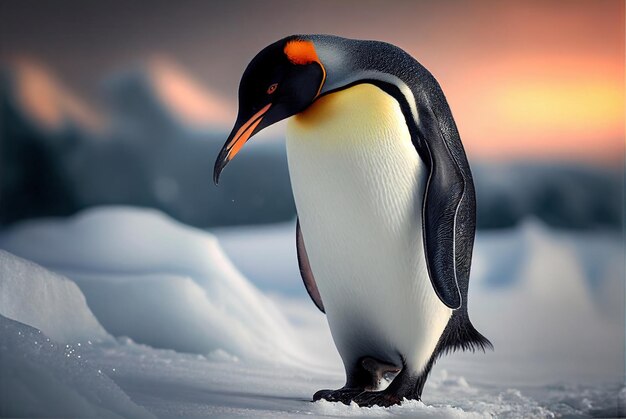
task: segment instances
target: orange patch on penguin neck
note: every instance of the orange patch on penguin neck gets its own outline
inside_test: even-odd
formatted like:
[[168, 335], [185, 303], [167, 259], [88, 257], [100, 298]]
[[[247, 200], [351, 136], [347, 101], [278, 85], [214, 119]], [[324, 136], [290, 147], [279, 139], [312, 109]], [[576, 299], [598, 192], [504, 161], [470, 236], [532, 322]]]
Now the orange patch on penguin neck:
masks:
[[320, 63], [320, 61], [315, 49], [313, 42], [304, 40], [292, 40], [287, 43], [284, 49], [284, 52], [290, 61], [295, 64], [303, 65], [315, 62]]

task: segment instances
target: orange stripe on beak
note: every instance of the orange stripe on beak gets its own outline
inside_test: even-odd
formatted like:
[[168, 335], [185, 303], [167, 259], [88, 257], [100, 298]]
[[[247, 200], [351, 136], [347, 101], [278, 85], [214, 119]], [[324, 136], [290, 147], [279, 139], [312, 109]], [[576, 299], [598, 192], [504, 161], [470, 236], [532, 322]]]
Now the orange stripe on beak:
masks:
[[[268, 111], [272, 104], [270, 103], [265, 106], [251, 117], [246, 123], [242, 125], [235, 135], [231, 141], [227, 146], [229, 150], [235, 147], [240, 141], [245, 136], [243, 143], [247, 141], [254, 129], [259, 124], [261, 120], [263, 115]], [[239, 146], [231, 158], [238, 152], [241, 146]], [[251, 130], [247, 130], [252, 126], [250, 125], [254, 125]], [[247, 131], [249, 134], [245, 135]]]
[[259, 117], [252, 125], [249, 125], [247, 129], [238, 137], [236, 139], [232, 144], [227, 157], [228, 161], [232, 160], [241, 149], [250, 137], [255, 128], [259, 125], [263, 118]]
[[257, 112], [238, 128], [240, 118], [238, 117], [234, 128], [220, 152], [216, 160], [213, 173], [213, 179], [216, 185], [218, 184], [220, 174], [228, 162], [233, 159], [243, 146], [253, 134], [272, 105], [270, 102]]

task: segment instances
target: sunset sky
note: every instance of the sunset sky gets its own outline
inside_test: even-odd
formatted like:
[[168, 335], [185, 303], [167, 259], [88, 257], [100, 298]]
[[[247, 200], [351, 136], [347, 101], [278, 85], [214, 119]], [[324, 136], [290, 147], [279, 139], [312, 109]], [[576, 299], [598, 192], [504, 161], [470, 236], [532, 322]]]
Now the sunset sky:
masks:
[[[26, 56], [41, 61], [86, 102], [98, 105], [102, 80], [114, 72], [142, 62], [154, 62], [154, 56], [166, 57], [193, 76], [212, 97], [225, 105], [213, 119], [229, 126], [235, 110], [236, 89], [243, 69], [255, 53], [274, 40], [293, 33], [330, 33], [348, 37], [385, 40], [406, 49], [438, 78], [449, 101], [469, 156], [484, 159], [570, 159], [612, 164], [624, 158], [624, 2], [619, 0], [522, 2], [518, 1], [269, 1], [153, 2], [5, 1], [0, 2], [0, 59], [6, 61], [17, 56]], [[194, 114], [194, 102], [209, 110], [211, 105], [189, 92], [189, 103], [174, 95], [180, 106]]]

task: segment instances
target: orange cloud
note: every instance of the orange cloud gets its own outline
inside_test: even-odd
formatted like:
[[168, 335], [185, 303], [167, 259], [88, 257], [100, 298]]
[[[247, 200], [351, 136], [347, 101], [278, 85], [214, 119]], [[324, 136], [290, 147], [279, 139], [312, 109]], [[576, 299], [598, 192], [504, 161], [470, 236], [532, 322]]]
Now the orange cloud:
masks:
[[551, 57], [530, 55], [501, 60], [494, 65], [475, 69], [463, 84], [460, 79], [453, 82], [451, 103], [467, 150], [471, 154], [487, 157], [499, 157], [522, 158], [532, 156], [540, 158], [564, 157], [585, 160], [617, 160], [623, 158], [624, 142], [624, 90], [623, 65], [616, 61], [587, 56]]

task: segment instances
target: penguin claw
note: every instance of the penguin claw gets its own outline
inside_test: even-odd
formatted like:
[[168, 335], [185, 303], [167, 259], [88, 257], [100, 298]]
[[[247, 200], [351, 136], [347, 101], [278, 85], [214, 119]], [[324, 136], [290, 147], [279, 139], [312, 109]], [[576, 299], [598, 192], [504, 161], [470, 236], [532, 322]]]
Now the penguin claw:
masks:
[[313, 396], [313, 401], [317, 401], [322, 399], [326, 400], [328, 396], [329, 397], [332, 392], [333, 394], [333, 390], [328, 389], [324, 389], [317, 391]]
[[387, 392], [383, 390], [384, 391], [379, 391], [363, 392], [355, 397], [354, 396], [353, 401], [361, 407], [374, 407], [372, 406], [388, 407], [402, 403], [402, 398], [395, 394]]
[[341, 388], [342, 389], [334, 390], [326, 389], [317, 391], [313, 397], [313, 401], [317, 401], [323, 399], [327, 401], [334, 402], [340, 402], [344, 404], [349, 405], [357, 395], [363, 393], [363, 389]]

